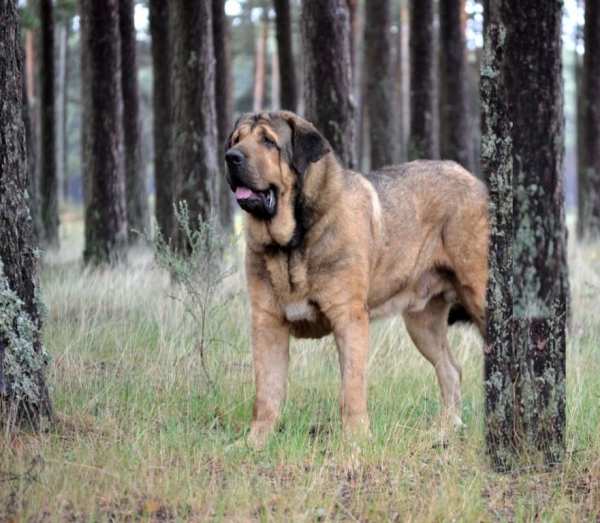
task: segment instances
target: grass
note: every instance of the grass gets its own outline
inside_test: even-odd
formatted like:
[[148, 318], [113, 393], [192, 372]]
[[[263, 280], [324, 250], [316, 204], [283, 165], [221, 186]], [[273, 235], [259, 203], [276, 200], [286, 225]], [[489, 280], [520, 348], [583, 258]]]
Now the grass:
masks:
[[216, 387], [209, 386], [203, 373], [191, 321], [185, 315], [180, 304], [168, 298], [169, 278], [155, 266], [151, 254], [141, 250], [131, 256], [130, 266], [92, 272], [80, 267], [81, 221], [75, 216], [63, 221], [63, 251], [47, 256], [40, 278], [48, 310], [44, 341], [54, 358], [48, 373], [57, 420], [56, 427], [41, 434], [21, 432], [0, 435], [0, 521], [360, 521], [600, 521], [600, 246], [571, 246], [573, 325], [568, 344], [568, 455], [563, 467], [500, 475], [490, 471], [484, 447], [481, 342], [471, 327], [452, 328], [450, 342], [463, 369], [464, 419], [469, 427], [445, 446], [440, 446], [438, 388], [433, 369], [413, 348], [400, 320], [382, 321], [372, 328], [369, 367], [369, 406], [374, 437], [358, 452], [343, 442], [338, 411], [339, 371], [333, 339], [292, 342], [288, 395], [280, 428], [265, 452], [254, 453], [239, 444], [249, 429], [253, 394], [249, 312], [243, 273], [236, 273], [224, 286], [231, 295], [221, 340], [208, 349], [207, 362]]

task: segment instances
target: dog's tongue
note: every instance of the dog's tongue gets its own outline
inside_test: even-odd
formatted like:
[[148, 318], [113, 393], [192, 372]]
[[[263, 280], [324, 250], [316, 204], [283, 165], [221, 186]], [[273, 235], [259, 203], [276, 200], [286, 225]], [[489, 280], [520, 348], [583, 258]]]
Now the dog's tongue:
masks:
[[242, 200], [250, 198], [252, 196], [253, 192], [249, 189], [245, 187], [238, 187], [236, 190], [235, 195], [237, 199]]

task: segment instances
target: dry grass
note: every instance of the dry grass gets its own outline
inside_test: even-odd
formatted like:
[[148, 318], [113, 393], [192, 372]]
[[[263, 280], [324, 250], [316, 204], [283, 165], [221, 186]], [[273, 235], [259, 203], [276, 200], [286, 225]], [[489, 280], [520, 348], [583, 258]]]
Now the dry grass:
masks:
[[[207, 386], [195, 347], [192, 326], [177, 303], [168, 298], [169, 281], [144, 250], [133, 255], [130, 267], [91, 272], [80, 267], [81, 223], [71, 219], [63, 237], [64, 251], [47, 257], [41, 281], [49, 311], [45, 334], [47, 345], [54, 358], [49, 374], [57, 426], [42, 434], [16, 433], [0, 435], [0, 520], [42, 521], [488, 521], [600, 521], [600, 347], [600, 245], [572, 247], [573, 327], [568, 346], [568, 458], [562, 467], [550, 470], [525, 470], [509, 476], [491, 473], [484, 452], [481, 342], [471, 328], [453, 328], [451, 343], [463, 367], [466, 431], [440, 446], [438, 387], [432, 367], [414, 350], [399, 319], [378, 323], [372, 332], [369, 365], [369, 400], [374, 437], [360, 452], [343, 442], [338, 415], [339, 372], [333, 339], [293, 343], [288, 396], [280, 429], [265, 452], [253, 453], [238, 444], [249, 425], [253, 390], [249, 339], [250, 316], [244, 291], [234, 295], [229, 304], [221, 342], [211, 346], [207, 359], [217, 388]], [[244, 288], [243, 273], [228, 282], [228, 292]]]

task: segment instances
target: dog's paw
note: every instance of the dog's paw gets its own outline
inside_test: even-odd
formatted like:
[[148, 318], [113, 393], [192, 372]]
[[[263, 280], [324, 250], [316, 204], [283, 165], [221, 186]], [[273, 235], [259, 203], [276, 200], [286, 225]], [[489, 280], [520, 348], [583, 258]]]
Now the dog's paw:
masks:
[[246, 446], [250, 449], [254, 451], [260, 451], [264, 450], [267, 444], [270, 431], [260, 430], [261, 429], [252, 428], [246, 440]]

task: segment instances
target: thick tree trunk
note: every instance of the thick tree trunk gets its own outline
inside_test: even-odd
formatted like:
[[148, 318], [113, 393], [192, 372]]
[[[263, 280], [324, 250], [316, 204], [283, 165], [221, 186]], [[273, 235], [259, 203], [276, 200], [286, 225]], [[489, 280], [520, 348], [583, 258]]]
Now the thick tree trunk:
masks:
[[91, 105], [91, 122], [89, 135], [91, 187], [90, 200], [86, 210], [84, 261], [89, 264], [97, 264], [125, 260], [128, 240], [128, 231], [126, 215], [125, 186], [123, 160], [123, 148], [120, 47], [119, 22], [119, 2], [104, 2], [88, 1], [88, 56], [90, 67]]
[[224, 183], [223, 158], [226, 142], [233, 125], [233, 109], [231, 59], [229, 22], [224, 9], [225, 0], [212, 0], [213, 12], [213, 33], [216, 64], [215, 85], [215, 95], [218, 139], [218, 165], [220, 166], [219, 197], [220, 221], [225, 230], [231, 230], [233, 226], [233, 215], [234, 209], [232, 201], [232, 194], [227, 183]]
[[490, 27], [485, 39], [485, 46], [481, 67], [480, 89], [482, 138], [481, 151], [481, 166], [489, 189], [491, 205], [490, 222], [489, 279], [488, 285], [486, 317], [487, 321], [484, 372], [487, 447], [494, 467], [501, 469], [509, 468], [515, 451], [513, 425], [515, 403], [511, 390], [516, 371], [513, 338], [513, 167], [511, 132], [505, 89], [500, 77], [503, 67], [503, 52], [506, 36], [505, 28], [496, 21]]
[[580, 168], [578, 179], [579, 184], [578, 221], [578, 232], [580, 237], [600, 237], [600, 3], [587, 0], [585, 4], [584, 44], [585, 50], [583, 65], [583, 82], [581, 88], [581, 97], [582, 121], [579, 128], [581, 132], [579, 151], [582, 157], [579, 162]]
[[42, 417], [52, 419], [52, 411], [44, 374], [48, 358], [42, 342], [42, 320], [36, 276], [35, 244], [27, 199], [27, 157], [22, 113], [23, 71], [22, 47], [16, 2], [0, 0], [0, 81], [0, 149], [2, 156], [0, 163], [0, 307], [2, 314], [0, 325], [0, 423], [10, 425], [18, 421], [28, 421], [37, 427]]
[[[172, 44], [173, 81], [172, 85], [173, 117], [173, 141], [174, 155], [173, 170], [177, 175], [176, 202], [183, 201], [187, 203], [193, 228], [201, 220], [205, 220], [218, 211], [219, 164], [217, 152], [217, 136], [215, 94], [215, 64], [212, 27], [212, 8], [210, 2], [197, 2], [193, 0], [177, 0], [170, 3], [170, 36]], [[179, 239], [179, 247], [185, 247]]]
[[136, 40], [136, 31], [134, 23], [134, 16], [135, 0], [119, 0], [119, 19], [121, 46], [121, 79], [123, 102], [123, 128], [125, 163], [125, 183], [127, 218], [129, 230], [128, 238], [130, 245], [140, 238], [134, 231], [142, 232], [150, 230], [148, 200], [144, 168], [142, 160], [142, 136], [141, 121], [139, 111], [139, 97]]
[[[565, 334], [568, 291], [564, 205], [563, 156], [563, 93], [561, 71], [561, 10], [559, 4], [549, 0], [541, 4], [536, 0], [491, 0], [488, 45], [482, 69], [482, 92], [484, 136], [482, 158], [492, 197], [488, 329], [485, 355], [487, 430], [488, 451], [495, 466], [501, 469], [511, 468], [523, 460], [536, 461], [540, 452], [546, 464], [560, 462], [565, 452]], [[505, 237], [512, 234], [512, 298], [510, 291], [510, 240]], [[512, 160], [508, 156], [512, 144]], [[512, 225], [510, 217], [512, 199]]]
[[552, 0], [513, 0], [502, 5], [502, 19], [507, 25], [505, 74], [513, 139], [515, 243], [514, 247], [515, 267], [514, 284], [515, 344], [520, 378], [515, 391], [520, 414], [516, 427], [529, 447], [542, 449], [547, 462], [561, 461], [565, 448], [565, 336], [568, 289], [563, 161], [564, 133], [562, 66], [561, 51], [561, 4]]
[[370, 0], [365, 7], [365, 47], [366, 51], [365, 64], [367, 83], [367, 104], [369, 109], [370, 135], [371, 169], [377, 169], [385, 165], [396, 163], [400, 157], [400, 145], [395, 92], [395, 65], [392, 51], [393, 47], [392, 36], [390, 30], [391, 14], [389, 0]]
[[297, 109], [297, 88], [295, 66], [292, 43], [292, 32], [289, 0], [274, 0], [274, 4], [276, 13], [276, 29], [279, 63], [280, 91], [280, 108], [295, 112]]
[[42, 245], [51, 248], [58, 248], [59, 236], [58, 182], [56, 164], [56, 125], [55, 102], [55, 73], [54, 50], [54, 17], [52, 0], [40, 0], [40, 12], [41, 46], [42, 54], [40, 64], [41, 97], [40, 102], [41, 139], [40, 176], [41, 210], [43, 229]]
[[304, 0], [301, 19], [304, 62], [304, 93], [306, 117], [322, 132], [343, 164], [350, 168], [357, 168], [355, 136], [356, 131], [355, 106], [352, 95], [352, 88], [349, 14], [346, 0]]
[[408, 151], [408, 159], [434, 159], [438, 157], [435, 135], [435, 87], [434, 68], [435, 38], [433, 26], [433, 0], [411, 0], [410, 20], [410, 97], [411, 101], [410, 120], [410, 133]]
[[440, 155], [442, 159], [454, 160], [472, 173], [475, 169], [474, 150], [471, 129], [471, 116], [469, 90], [469, 71], [466, 52], [466, 21], [465, 0], [440, 0], [439, 4], [440, 22], [440, 87], [439, 91], [440, 123]]
[[173, 234], [174, 175], [172, 167], [172, 146], [171, 87], [171, 68], [169, 50], [169, 15], [168, 0], [150, 0], [149, 5], [150, 11], [150, 29], [152, 40], [151, 46], [154, 72], [153, 76], [154, 146], [154, 163], [156, 214], [157, 224], [161, 231], [168, 237]]

